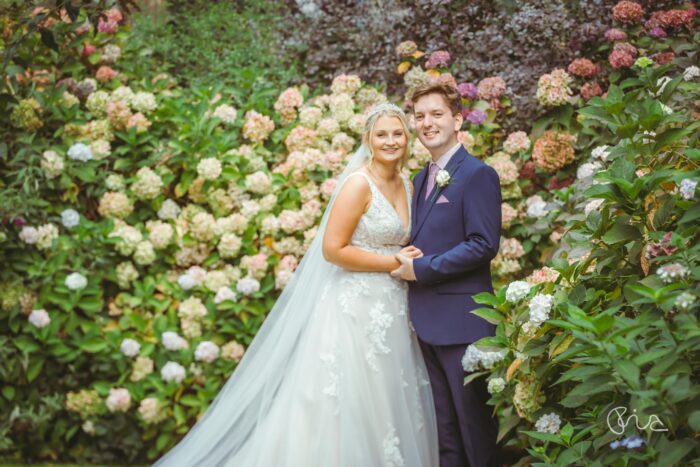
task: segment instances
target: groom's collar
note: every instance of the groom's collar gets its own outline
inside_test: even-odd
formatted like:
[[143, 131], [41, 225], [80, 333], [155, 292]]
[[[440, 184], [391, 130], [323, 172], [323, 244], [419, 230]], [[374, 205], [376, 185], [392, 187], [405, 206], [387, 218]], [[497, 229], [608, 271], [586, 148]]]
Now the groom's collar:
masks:
[[439, 158], [436, 162], [440, 169], [445, 169], [451, 159], [456, 153], [460, 148], [463, 145], [459, 142], [451, 148]]

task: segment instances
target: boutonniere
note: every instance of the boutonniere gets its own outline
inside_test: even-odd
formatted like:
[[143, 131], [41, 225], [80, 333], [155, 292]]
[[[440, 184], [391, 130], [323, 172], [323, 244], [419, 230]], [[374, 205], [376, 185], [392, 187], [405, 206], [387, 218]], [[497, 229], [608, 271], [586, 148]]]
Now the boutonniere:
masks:
[[[437, 187], [441, 189], [448, 185], [451, 180], [451, 175], [446, 169], [442, 169], [437, 172], [435, 180]], [[430, 198], [432, 203], [435, 199], [439, 191], [437, 188], [433, 193], [433, 196]]]

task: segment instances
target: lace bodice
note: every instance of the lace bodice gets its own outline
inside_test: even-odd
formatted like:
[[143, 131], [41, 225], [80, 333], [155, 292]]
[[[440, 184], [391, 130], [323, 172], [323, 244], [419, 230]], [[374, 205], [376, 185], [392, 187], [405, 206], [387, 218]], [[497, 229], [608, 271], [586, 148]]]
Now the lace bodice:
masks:
[[407, 179], [403, 174], [401, 176], [406, 194], [409, 212], [408, 225], [405, 229], [403, 223], [399, 215], [369, 176], [362, 172], [355, 172], [349, 176], [361, 175], [366, 179], [371, 190], [372, 198], [368, 210], [361, 216], [350, 243], [365, 250], [386, 254], [394, 253], [407, 244], [410, 238], [410, 228], [412, 218], [410, 192]]

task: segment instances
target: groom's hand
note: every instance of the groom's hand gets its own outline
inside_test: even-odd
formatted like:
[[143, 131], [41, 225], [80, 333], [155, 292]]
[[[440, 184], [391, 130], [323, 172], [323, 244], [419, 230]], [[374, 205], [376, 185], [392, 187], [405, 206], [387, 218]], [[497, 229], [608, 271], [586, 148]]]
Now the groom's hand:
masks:
[[413, 266], [413, 258], [409, 258], [399, 252], [395, 257], [399, 261], [400, 265], [399, 267], [391, 272], [392, 277], [400, 278], [407, 281], [415, 281], [416, 278]]

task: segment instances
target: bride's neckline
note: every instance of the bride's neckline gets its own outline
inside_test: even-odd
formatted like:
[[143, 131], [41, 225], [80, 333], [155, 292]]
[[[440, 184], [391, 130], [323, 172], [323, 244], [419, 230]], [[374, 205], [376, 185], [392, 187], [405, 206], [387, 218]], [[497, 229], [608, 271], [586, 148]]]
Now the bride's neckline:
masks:
[[403, 188], [406, 195], [407, 201], [407, 209], [408, 213], [407, 224], [404, 225], [404, 222], [402, 217], [398, 211], [391, 203], [374, 180], [370, 174], [365, 171], [360, 170], [356, 173], [360, 173], [365, 175], [369, 182], [374, 185], [377, 190], [382, 198], [390, 208], [398, 220], [400, 224], [404, 231], [406, 231], [410, 228], [411, 222], [411, 203], [410, 196], [404, 176], [400, 173], [399, 176], [402, 181]]

